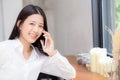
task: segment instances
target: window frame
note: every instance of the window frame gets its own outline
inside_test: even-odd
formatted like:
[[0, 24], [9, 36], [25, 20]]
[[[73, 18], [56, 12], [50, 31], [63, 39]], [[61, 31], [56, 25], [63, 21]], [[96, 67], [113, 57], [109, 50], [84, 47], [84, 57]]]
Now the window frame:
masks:
[[103, 47], [103, 42], [102, 44], [103, 40], [102, 42], [103, 38], [102, 40], [103, 36], [103, 35], [101, 31], [102, 31], [102, 26], [101, 28], [102, 24], [102, 18], [101, 7], [100, 9], [101, 5], [101, 0], [92, 0], [92, 20], [93, 24], [92, 22], [93, 26], [93, 47]]
[[108, 29], [114, 32], [115, 28], [116, 28], [115, 23], [115, 3], [114, 5], [115, 1], [113, 0], [92, 0], [92, 12], [93, 16], [92, 14], [93, 18], [92, 16], [93, 22], [93, 46], [96, 47], [106, 48], [109, 55], [110, 54], [111, 56], [112, 50], [112, 37], [108, 30]]

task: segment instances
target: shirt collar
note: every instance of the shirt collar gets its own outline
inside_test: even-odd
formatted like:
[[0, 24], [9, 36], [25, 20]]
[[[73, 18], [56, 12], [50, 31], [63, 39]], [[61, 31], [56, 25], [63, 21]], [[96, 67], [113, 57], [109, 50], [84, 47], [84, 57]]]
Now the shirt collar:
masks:
[[[15, 51], [16, 49], [19, 53], [23, 53], [23, 45], [19, 39], [17, 37], [15, 40]], [[30, 57], [34, 55], [37, 57], [38, 57], [38, 54], [34, 46], [32, 45], [31, 45], [33, 49], [32, 52], [32, 53]]]

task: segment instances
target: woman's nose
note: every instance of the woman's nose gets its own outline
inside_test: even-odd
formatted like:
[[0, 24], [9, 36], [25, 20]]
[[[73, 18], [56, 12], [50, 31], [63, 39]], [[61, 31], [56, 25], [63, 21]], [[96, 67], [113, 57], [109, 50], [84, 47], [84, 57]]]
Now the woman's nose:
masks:
[[39, 31], [39, 27], [37, 26], [36, 25], [33, 29], [34, 32], [38, 32]]

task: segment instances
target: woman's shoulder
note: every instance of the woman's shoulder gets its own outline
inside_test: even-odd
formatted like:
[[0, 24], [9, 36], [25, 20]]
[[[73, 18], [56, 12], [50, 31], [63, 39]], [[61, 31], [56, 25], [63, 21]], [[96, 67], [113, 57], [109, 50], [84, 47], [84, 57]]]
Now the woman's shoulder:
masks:
[[13, 45], [13, 41], [15, 40], [3, 40], [5, 41], [1, 41], [0, 44], [0, 65], [2, 65], [6, 63], [8, 60], [9, 62], [12, 55], [11, 54], [11, 49], [14, 48], [10, 45]]
[[9, 47], [14, 44], [15, 44], [15, 40], [3, 40], [5, 41], [1, 41], [0, 44], [0, 48], [5, 48]]

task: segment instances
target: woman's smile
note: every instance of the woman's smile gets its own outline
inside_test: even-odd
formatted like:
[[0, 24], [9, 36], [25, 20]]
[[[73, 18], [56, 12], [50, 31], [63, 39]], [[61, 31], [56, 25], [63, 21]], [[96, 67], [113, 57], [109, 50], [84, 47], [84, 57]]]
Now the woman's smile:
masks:
[[33, 33], [29, 33], [30, 37], [33, 39], [37, 39], [38, 38], [38, 34]]

